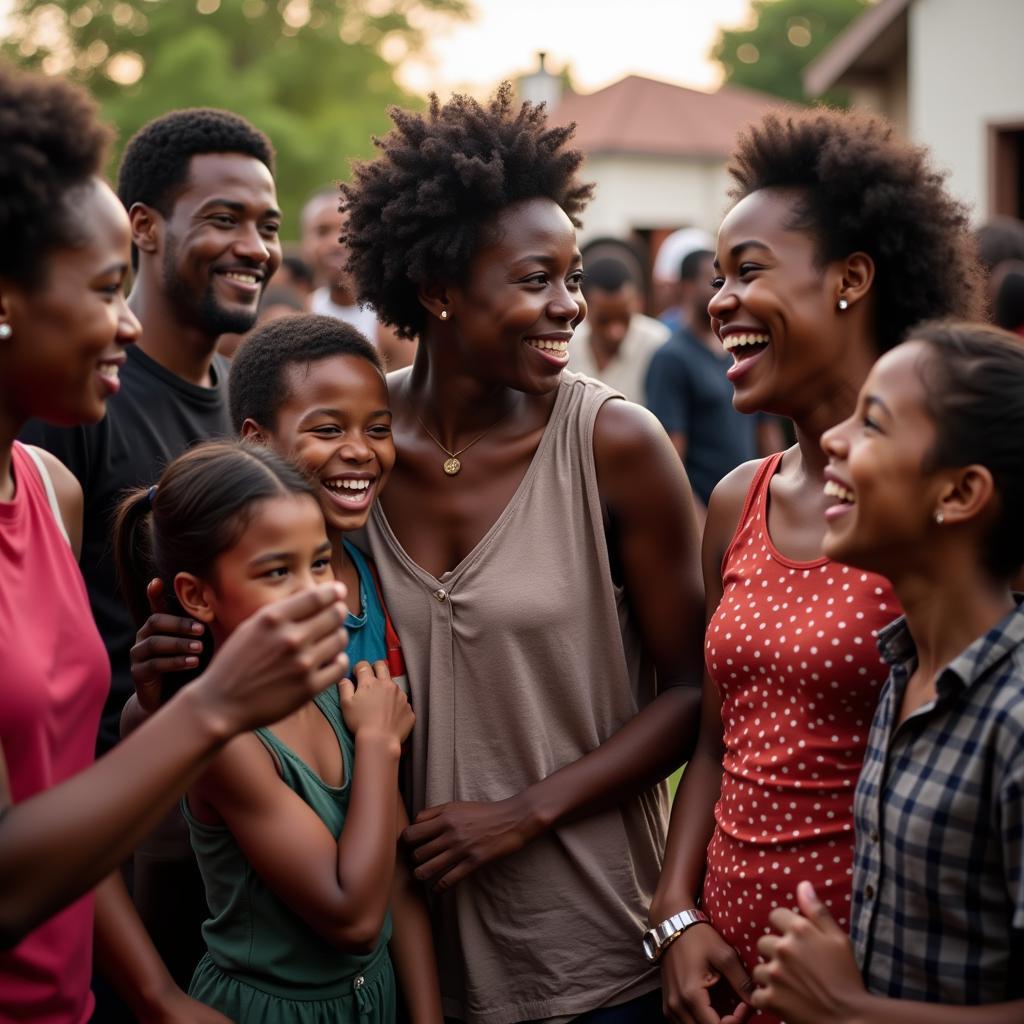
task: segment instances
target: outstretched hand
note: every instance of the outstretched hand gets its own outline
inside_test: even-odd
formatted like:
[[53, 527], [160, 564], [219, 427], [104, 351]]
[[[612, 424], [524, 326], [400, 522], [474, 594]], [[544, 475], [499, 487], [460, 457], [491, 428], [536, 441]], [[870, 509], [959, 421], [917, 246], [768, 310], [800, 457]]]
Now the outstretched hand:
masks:
[[780, 908], [773, 911], [768, 919], [780, 934], [761, 937], [757, 949], [769, 962], [758, 965], [752, 973], [758, 986], [752, 997], [752, 1004], [759, 1009], [767, 1009], [783, 1018], [790, 1024], [819, 1024], [824, 1021], [840, 1024], [855, 1019], [860, 1013], [868, 994], [863, 984], [849, 939], [817, 896], [810, 882], [804, 881], [797, 886], [798, 912]]

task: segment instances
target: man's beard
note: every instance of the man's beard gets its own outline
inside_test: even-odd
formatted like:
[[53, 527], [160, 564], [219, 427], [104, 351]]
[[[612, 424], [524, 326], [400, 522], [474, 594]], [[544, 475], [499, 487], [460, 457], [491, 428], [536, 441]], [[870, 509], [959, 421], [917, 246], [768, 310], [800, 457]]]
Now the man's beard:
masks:
[[228, 333], [242, 334], [251, 329], [257, 320], [258, 306], [250, 310], [226, 308], [217, 302], [212, 278], [197, 303], [194, 294], [182, 281], [175, 269], [176, 247], [168, 239], [163, 264], [163, 286], [174, 307], [184, 319], [188, 320], [205, 334], [212, 338]]

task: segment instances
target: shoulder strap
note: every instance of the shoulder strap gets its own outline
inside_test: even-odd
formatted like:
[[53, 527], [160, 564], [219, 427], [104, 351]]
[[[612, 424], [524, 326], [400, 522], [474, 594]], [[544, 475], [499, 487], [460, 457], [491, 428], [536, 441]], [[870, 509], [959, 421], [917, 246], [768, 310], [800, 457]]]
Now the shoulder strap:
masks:
[[24, 445], [23, 448], [33, 462], [43, 485], [49, 505], [55, 521], [65, 541], [70, 545], [70, 539], [66, 529], [50, 474], [42, 458], [32, 445]]
[[732, 554], [741, 533], [758, 503], [762, 500], [763, 492], [769, 485], [785, 452], [783, 451], [764, 458], [758, 467], [750, 483], [738, 521], [732, 537], [723, 554], [720, 566], [720, 573], [724, 579], [725, 568]]

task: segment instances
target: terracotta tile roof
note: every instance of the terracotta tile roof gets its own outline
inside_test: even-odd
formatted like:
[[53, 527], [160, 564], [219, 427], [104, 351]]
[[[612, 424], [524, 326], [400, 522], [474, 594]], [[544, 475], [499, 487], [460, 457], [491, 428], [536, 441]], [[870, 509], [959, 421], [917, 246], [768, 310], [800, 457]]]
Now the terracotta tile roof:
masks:
[[629, 76], [592, 94], [567, 94], [551, 114], [554, 123], [577, 122], [575, 143], [588, 154], [615, 153], [726, 158], [733, 148], [737, 131], [769, 111], [789, 109], [789, 105], [779, 99], [739, 87], [726, 86], [710, 94], [638, 76]]

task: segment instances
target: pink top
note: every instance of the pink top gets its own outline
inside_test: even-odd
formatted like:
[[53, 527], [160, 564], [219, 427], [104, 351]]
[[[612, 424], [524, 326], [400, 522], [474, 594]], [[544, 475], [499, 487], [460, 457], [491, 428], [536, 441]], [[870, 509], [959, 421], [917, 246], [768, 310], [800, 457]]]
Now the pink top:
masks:
[[[110, 684], [109, 662], [92, 617], [81, 573], [50, 507], [40, 475], [27, 451], [17, 442], [13, 445], [12, 468], [16, 489], [14, 500], [0, 504], [0, 719], [0, 740], [8, 770], [13, 803], [18, 803], [73, 776], [93, 762], [100, 713]], [[89, 894], [45, 922], [12, 950], [0, 952], [0, 1022], [30, 1020], [38, 1024], [84, 1024], [91, 1016], [94, 1001], [89, 987], [92, 970], [93, 897]]]

